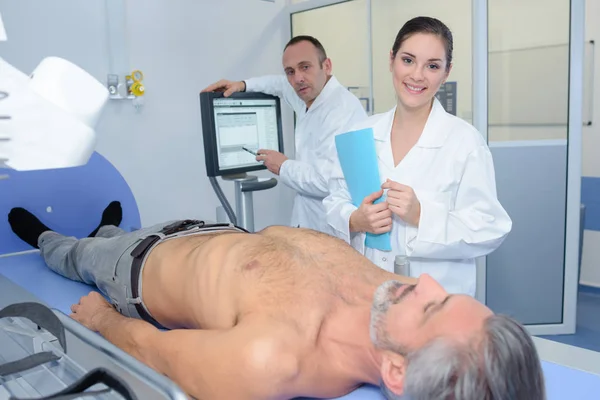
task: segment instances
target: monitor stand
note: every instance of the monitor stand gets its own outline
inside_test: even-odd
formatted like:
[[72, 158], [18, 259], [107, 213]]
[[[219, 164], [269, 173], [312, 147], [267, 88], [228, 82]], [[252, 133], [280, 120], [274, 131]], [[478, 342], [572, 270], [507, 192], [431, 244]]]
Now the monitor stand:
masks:
[[220, 190], [214, 177], [210, 177], [212, 184], [232, 223], [251, 232], [254, 232], [253, 192], [273, 188], [278, 184], [276, 178], [260, 179], [256, 176], [243, 173], [242, 174], [222, 176], [223, 180], [229, 181], [233, 181], [235, 186], [235, 191], [236, 211], [234, 215], [225, 197]]

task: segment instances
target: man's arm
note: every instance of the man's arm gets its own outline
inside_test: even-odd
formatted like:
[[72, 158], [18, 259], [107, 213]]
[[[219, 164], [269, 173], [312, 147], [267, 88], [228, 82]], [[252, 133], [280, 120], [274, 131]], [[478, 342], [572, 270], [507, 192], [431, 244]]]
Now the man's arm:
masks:
[[280, 177], [282, 182], [302, 194], [319, 198], [324, 198], [330, 194], [328, 185], [331, 173], [337, 161], [337, 151], [335, 143], [335, 136], [347, 131], [359, 121], [367, 116], [361, 104], [347, 101], [338, 96], [329, 100], [331, 104], [327, 104], [328, 112], [322, 115], [319, 126], [314, 126], [313, 137], [305, 139], [302, 151], [310, 153], [310, 162], [295, 160], [286, 160], [280, 167]]
[[324, 198], [329, 194], [327, 185], [327, 181], [322, 172], [328, 164], [326, 159], [321, 158], [315, 161], [315, 166], [303, 161], [293, 160], [286, 160], [282, 165], [280, 169], [280, 177], [283, 183], [296, 191], [305, 195], [320, 198]]
[[297, 113], [301, 113], [307, 106], [296, 93], [294, 89], [289, 83], [284, 75], [267, 75], [265, 76], [251, 78], [241, 81], [233, 81], [222, 79], [204, 88], [201, 92], [209, 92], [218, 91], [223, 92], [226, 98], [236, 92], [241, 92], [245, 91], [252, 92], [260, 92], [280, 97]]
[[288, 81], [285, 75], [267, 75], [265, 76], [250, 78], [243, 81], [245, 85], [245, 90], [251, 92], [261, 92], [280, 97], [297, 113], [301, 113], [306, 109], [306, 105], [302, 99], [297, 94]]
[[263, 321], [259, 323], [243, 322], [228, 330], [181, 330], [161, 331], [145, 321], [124, 317], [110, 306], [92, 307], [90, 303], [107, 302], [96, 292], [82, 299], [79, 305], [73, 306], [74, 312], [73, 317], [91, 329], [97, 331], [115, 345], [158, 372], [167, 376], [180, 386], [186, 393], [199, 399], [229, 399], [256, 400], [280, 398], [287, 395], [298, 367], [295, 357], [286, 356], [289, 352], [289, 347], [284, 347], [281, 335], [277, 335], [278, 328]]
[[249, 324], [245, 326], [240, 325], [228, 330], [174, 330], [162, 332], [144, 321], [127, 318], [114, 311], [99, 324], [99, 332], [110, 341], [152, 368], [173, 380], [187, 393], [199, 399], [241, 399], [256, 400], [278, 398], [287, 391], [285, 385], [289, 378], [293, 377], [297, 367], [293, 358], [282, 358], [283, 353], [271, 340], [258, 338], [256, 329]]

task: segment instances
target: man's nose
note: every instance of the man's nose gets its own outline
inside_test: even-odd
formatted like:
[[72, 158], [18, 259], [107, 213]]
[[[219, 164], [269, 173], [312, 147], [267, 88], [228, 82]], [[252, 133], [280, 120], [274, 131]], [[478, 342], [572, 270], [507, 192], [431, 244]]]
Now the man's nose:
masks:
[[305, 78], [304, 74], [300, 72], [296, 72], [294, 76], [295, 82], [298, 83], [303, 83], [305, 82]]
[[446, 292], [442, 286], [434, 279], [428, 274], [423, 274], [419, 276], [417, 283], [416, 289], [423, 293], [429, 294], [433, 295], [446, 294]]

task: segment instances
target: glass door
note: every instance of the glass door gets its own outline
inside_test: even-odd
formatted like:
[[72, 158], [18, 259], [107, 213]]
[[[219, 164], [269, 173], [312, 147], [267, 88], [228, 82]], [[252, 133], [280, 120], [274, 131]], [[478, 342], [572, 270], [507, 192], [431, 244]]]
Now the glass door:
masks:
[[[533, 334], [574, 333], [579, 266], [581, 157], [584, 37], [584, 0], [505, 0], [488, 3], [488, 98], [488, 139], [494, 157], [499, 198], [513, 219], [513, 230], [500, 249], [487, 257], [486, 286], [486, 302], [494, 311], [513, 315], [527, 325]], [[543, 8], [544, 18], [539, 17]]]

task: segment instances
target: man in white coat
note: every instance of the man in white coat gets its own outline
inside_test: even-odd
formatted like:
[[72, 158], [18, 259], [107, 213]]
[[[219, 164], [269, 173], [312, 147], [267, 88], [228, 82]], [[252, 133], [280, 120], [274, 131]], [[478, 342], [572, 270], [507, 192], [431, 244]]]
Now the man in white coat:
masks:
[[332, 74], [332, 64], [320, 42], [311, 36], [298, 36], [291, 39], [284, 49], [283, 60], [284, 75], [256, 77], [242, 81], [221, 80], [207, 87], [203, 91], [223, 91], [226, 97], [235, 92], [246, 91], [261, 92], [281, 97], [295, 112], [297, 117], [295, 132], [295, 159], [291, 160], [286, 155], [273, 150], [259, 149], [257, 159], [264, 162], [265, 166], [273, 173], [280, 176], [282, 182], [296, 191], [296, 195], [292, 212], [291, 226], [308, 228], [331, 234], [335, 233], [327, 223], [325, 210], [322, 202], [325, 197], [329, 195], [328, 182], [336, 157], [334, 137], [359, 121], [366, 119], [367, 115], [359, 99], [346, 89]]

